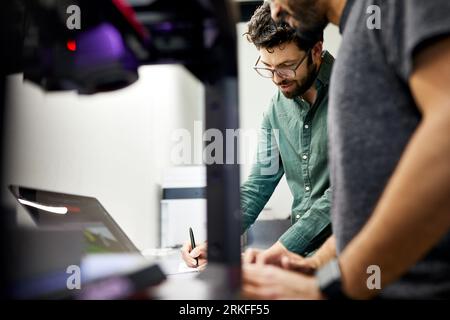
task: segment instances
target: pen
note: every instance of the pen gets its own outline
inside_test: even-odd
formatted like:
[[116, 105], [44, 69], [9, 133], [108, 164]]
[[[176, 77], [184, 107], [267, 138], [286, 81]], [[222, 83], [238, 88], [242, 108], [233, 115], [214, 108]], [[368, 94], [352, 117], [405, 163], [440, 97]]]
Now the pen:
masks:
[[[193, 231], [191, 227], [189, 229], [190, 240], [191, 242], [191, 251], [196, 247]], [[195, 258], [197, 266], [198, 266], [198, 258]]]

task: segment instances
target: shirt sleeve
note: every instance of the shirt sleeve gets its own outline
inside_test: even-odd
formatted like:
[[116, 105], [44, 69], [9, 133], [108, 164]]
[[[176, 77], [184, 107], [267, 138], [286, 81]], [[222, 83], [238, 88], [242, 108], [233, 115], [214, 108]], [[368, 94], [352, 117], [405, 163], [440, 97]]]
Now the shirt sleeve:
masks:
[[288, 250], [297, 253], [301, 255], [306, 256], [312, 251], [318, 248], [326, 239], [331, 233], [331, 221], [330, 217], [331, 199], [331, 191], [329, 187], [324, 193], [321, 198], [317, 199], [308, 211], [293, 225], [281, 236], [280, 241]]
[[[396, 10], [401, 11], [391, 16], [391, 19], [396, 21], [390, 21], [389, 25], [394, 29], [389, 33], [392, 38], [386, 42], [391, 44], [391, 51], [397, 53], [395, 58], [394, 65], [403, 81], [408, 82], [414, 68], [414, 55], [428, 44], [431, 41], [437, 38], [450, 35], [450, 20], [449, 16], [450, 8], [450, 1], [446, 0], [435, 0], [431, 1], [415, 0], [401, 0], [397, 5]], [[381, 30], [383, 29], [383, 25], [381, 25]], [[395, 29], [400, 32], [394, 32]]]
[[283, 175], [284, 171], [277, 143], [277, 131], [272, 128], [268, 115], [264, 115], [258, 140], [257, 153], [256, 160], [252, 167], [250, 174], [247, 180], [241, 187], [241, 206], [243, 214], [242, 228], [244, 232], [252, 225], [270, 198]]

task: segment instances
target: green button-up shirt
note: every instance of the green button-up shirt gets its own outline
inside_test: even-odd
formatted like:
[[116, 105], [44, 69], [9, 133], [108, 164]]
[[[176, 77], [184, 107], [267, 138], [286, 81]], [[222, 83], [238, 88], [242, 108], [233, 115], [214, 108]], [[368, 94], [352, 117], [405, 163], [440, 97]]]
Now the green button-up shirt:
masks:
[[280, 238], [281, 243], [289, 250], [305, 256], [318, 248], [331, 233], [330, 212], [331, 199], [328, 164], [327, 140], [327, 113], [329, 80], [334, 59], [329, 53], [325, 52], [315, 85], [318, 91], [315, 103], [311, 105], [299, 97], [292, 99], [287, 99], [279, 90], [273, 98], [268, 110], [264, 115], [258, 144], [257, 157], [247, 181], [241, 187], [241, 199], [243, 214], [243, 231], [247, 230], [254, 222], [271, 196], [277, 185], [284, 174], [293, 196], [291, 219], [292, 225]]

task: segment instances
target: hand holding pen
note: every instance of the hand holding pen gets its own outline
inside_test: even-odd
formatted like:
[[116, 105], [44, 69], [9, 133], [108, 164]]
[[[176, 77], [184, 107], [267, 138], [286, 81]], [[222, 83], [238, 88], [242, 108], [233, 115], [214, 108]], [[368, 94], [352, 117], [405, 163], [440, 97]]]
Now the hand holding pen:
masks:
[[195, 238], [192, 230], [190, 227], [189, 232], [190, 241], [185, 242], [181, 250], [183, 260], [184, 260], [187, 266], [195, 268], [195, 267], [199, 267], [199, 269], [203, 269], [206, 265], [207, 261], [207, 243], [205, 242], [201, 243], [197, 245], [195, 242]]

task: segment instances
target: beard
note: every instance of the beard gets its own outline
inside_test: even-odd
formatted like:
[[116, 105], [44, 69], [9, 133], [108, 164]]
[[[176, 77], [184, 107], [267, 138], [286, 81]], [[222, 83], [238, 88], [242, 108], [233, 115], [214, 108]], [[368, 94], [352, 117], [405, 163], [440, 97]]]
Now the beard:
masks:
[[292, 84], [293, 88], [288, 91], [284, 91], [281, 89], [282, 94], [288, 99], [292, 99], [298, 96], [302, 96], [305, 92], [309, 90], [314, 83], [314, 82], [317, 77], [319, 69], [315, 63], [311, 63], [308, 67], [306, 76], [299, 80], [292, 80], [286, 79], [276, 85], [280, 86]]

